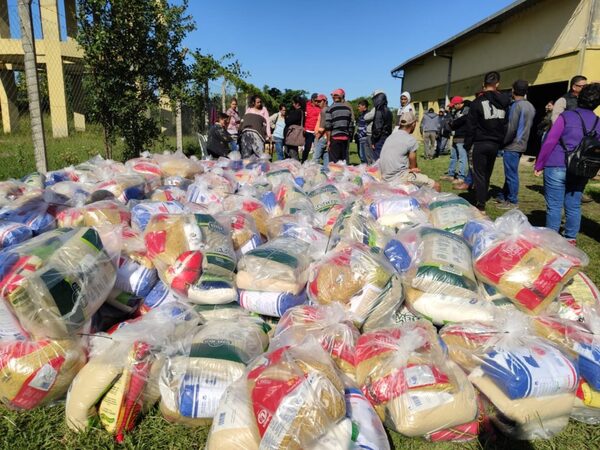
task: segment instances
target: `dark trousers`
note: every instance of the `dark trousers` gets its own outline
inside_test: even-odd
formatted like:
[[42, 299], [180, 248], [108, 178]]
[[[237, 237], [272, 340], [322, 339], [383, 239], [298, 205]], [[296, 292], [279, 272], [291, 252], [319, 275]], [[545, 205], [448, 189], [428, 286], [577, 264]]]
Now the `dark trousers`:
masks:
[[302, 157], [301, 162], [304, 163], [307, 159], [308, 157], [314, 141], [315, 137], [314, 133], [305, 132], [305, 142], [304, 149], [302, 153]]
[[348, 148], [349, 140], [336, 140], [332, 139], [330, 142], [329, 152], [329, 161], [331, 162], [346, 161], [348, 157]]
[[287, 152], [287, 157], [292, 159], [299, 160], [299, 147], [297, 146], [288, 146], [290, 145], [286, 146]]
[[473, 176], [475, 199], [475, 204], [478, 209], [484, 210], [488, 195], [490, 180], [494, 167], [495, 160], [500, 146], [494, 142], [477, 142], [473, 144]]

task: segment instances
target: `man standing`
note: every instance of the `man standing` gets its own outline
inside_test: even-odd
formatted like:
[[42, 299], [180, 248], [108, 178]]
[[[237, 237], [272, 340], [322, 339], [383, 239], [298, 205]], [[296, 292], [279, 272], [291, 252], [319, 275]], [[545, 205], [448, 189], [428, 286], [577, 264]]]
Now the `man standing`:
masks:
[[552, 123], [554, 123], [561, 113], [567, 110], [572, 110], [578, 107], [577, 100], [580, 92], [587, 83], [587, 78], [582, 75], [576, 75], [571, 79], [569, 92], [564, 95], [555, 102], [552, 111]]
[[366, 118], [367, 111], [369, 106], [368, 101], [362, 99], [358, 104], [358, 109], [359, 115], [357, 119], [357, 127], [356, 140], [358, 147], [358, 153], [361, 164], [366, 162], [366, 153], [368, 145], [368, 130], [367, 132], [368, 124]]
[[317, 101], [319, 94], [315, 93], [311, 94], [311, 100], [306, 105], [306, 116], [304, 124], [305, 132], [305, 143], [301, 158], [301, 162], [304, 163], [308, 157], [314, 141], [315, 141], [315, 128], [320, 116], [321, 109]]
[[439, 110], [438, 115], [440, 122], [440, 131], [438, 132], [436, 152], [436, 157], [441, 155], [448, 154], [447, 150], [447, 146], [450, 136], [448, 123], [451, 119], [450, 110], [450, 103], [449, 105], [449, 109], [447, 110], [443, 108]]
[[379, 159], [381, 151], [386, 140], [392, 133], [393, 121], [392, 113], [388, 107], [388, 103], [386, 95], [383, 91], [377, 90], [372, 95], [374, 107], [373, 121], [371, 131], [371, 154], [374, 161]]
[[536, 112], [534, 106], [528, 101], [525, 98], [529, 86], [527, 81], [523, 80], [518, 80], [513, 83], [512, 92], [514, 101], [510, 107], [508, 115], [508, 127], [505, 139], [503, 158], [505, 178], [505, 182], [502, 191], [497, 199], [499, 209], [513, 209], [518, 207], [519, 175], [519, 161], [521, 156], [526, 150], [531, 128]]
[[474, 191], [475, 195], [475, 205], [479, 210], [484, 211], [488, 196], [489, 183], [498, 151], [503, 144], [506, 133], [507, 112], [510, 101], [509, 97], [499, 92], [500, 76], [498, 72], [493, 71], [485, 74], [483, 86], [483, 93], [472, 102], [467, 119], [467, 131], [464, 144], [467, 151], [472, 151]]
[[465, 136], [467, 127], [467, 115], [469, 111], [469, 106], [463, 98], [459, 96], [454, 96], [451, 100], [449, 105], [452, 109], [446, 129], [454, 133], [453, 142], [451, 150], [450, 161], [447, 173], [441, 179], [449, 181], [455, 181], [460, 184], [464, 184], [467, 178], [468, 164], [468, 155], [464, 145]]
[[354, 115], [351, 105], [345, 101], [345, 91], [342, 89], [336, 89], [331, 94], [334, 103], [327, 109], [325, 127], [327, 135], [327, 145], [330, 162], [337, 162], [344, 159], [349, 164], [349, 142], [353, 132]]
[[323, 158], [323, 165], [327, 171], [329, 161], [329, 156], [326, 150], [327, 144], [327, 140], [325, 126], [326, 117], [325, 116], [328, 105], [327, 102], [327, 97], [323, 94], [319, 94], [317, 98], [317, 103], [320, 108], [320, 115], [315, 127], [315, 142], [312, 160], [315, 162], [319, 163], [322, 156]]
[[441, 123], [439, 116], [434, 111], [431, 107], [423, 117], [420, 127], [420, 131], [423, 137], [424, 145], [425, 159], [430, 160], [434, 158], [436, 150], [436, 143]]
[[418, 142], [412, 135], [416, 127], [417, 119], [414, 113], [410, 111], [403, 114], [399, 123], [399, 130], [387, 138], [383, 146], [379, 162], [379, 166], [382, 177], [385, 181], [393, 183], [404, 183], [409, 182], [419, 186], [427, 186], [440, 192], [440, 184], [421, 173], [417, 165], [417, 159], [416, 152], [418, 148]]

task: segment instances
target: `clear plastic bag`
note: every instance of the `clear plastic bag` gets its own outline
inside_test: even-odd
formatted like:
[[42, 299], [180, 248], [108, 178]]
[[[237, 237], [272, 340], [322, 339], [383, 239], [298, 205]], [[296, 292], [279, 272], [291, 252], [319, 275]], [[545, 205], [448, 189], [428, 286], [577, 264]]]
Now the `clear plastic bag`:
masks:
[[115, 284], [116, 289], [142, 297], [146, 297], [150, 292], [158, 280], [158, 276], [157, 271], [153, 265], [147, 266], [122, 255], [119, 259]]
[[386, 426], [409, 437], [421, 436], [425, 437], [442, 430], [474, 421], [478, 415], [477, 397], [475, 391], [460, 368], [447, 358], [439, 343], [435, 329], [429, 322], [418, 321], [391, 328], [385, 328], [363, 334], [359, 339], [357, 345], [357, 381], [362, 391], [369, 400]]
[[571, 245], [557, 233], [549, 229], [532, 227], [523, 213], [517, 210], [512, 210], [495, 221], [496, 239], [486, 245], [481, 254], [474, 259], [473, 266], [478, 279], [492, 286], [512, 300], [519, 309], [529, 314], [537, 314], [543, 311], [561, 291], [567, 282], [580, 270], [588, 264], [588, 257], [580, 250]]
[[429, 210], [430, 222], [437, 228], [450, 232], [460, 234], [466, 223], [470, 220], [483, 218], [482, 214], [466, 200], [453, 194], [447, 193], [443, 193], [435, 196], [428, 205]]
[[249, 214], [254, 220], [258, 230], [262, 236], [266, 239], [268, 232], [269, 215], [262, 202], [252, 197], [243, 195], [242, 196], [232, 195], [226, 198], [223, 205], [226, 211], [240, 211]]
[[158, 379], [166, 358], [171, 354], [187, 347], [184, 338], [197, 327], [199, 317], [190, 307], [180, 304], [162, 307], [155, 310], [139, 319], [123, 323], [108, 334], [99, 334], [92, 337], [92, 349], [89, 360], [73, 381], [68, 393], [65, 409], [66, 421], [69, 428], [75, 431], [84, 431], [89, 427], [97, 416], [105, 429], [116, 436], [117, 441], [121, 443], [124, 434], [133, 428], [140, 414], [149, 410], [159, 400]]
[[234, 320], [226, 319], [215, 319], [206, 323], [192, 336], [190, 348], [188, 352], [170, 357], [163, 368], [160, 379], [161, 402], [160, 407], [163, 416], [169, 421], [194, 426], [209, 424], [217, 410], [220, 398], [228, 387], [243, 375], [246, 366], [250, 361], [264, 352], [268, 345], [268, 327], [259, 319], [246, 316], [237, 316]]
[[72, 380], [80, 369], [84, 366], [86, 359], [84, 348], [78, 340], [56, 340], [42, 339], [40, 340], [0, 340], [0, 398], [6, 407], [13, 409], [20, 409], [27, 410], [48, 404], [63, 397], [66, 393]]
[[500, 430], [513, 438], [527, 440], [539, 438], [549, 438], [560, 432], [567, 425], [579, 381], [577, 369], [570, 359], [547, 340], [535, 336], [527, 318], [518, 313], [512, 313], [490, 325], [475, 322], [445, 326], [439, 333], [447, 346], [450, 357], [469, 372], [469, 379], [474, 385], [496, 408], [491, 414], [491, 419]]
[[591, 322], [595, 323], [600, 320], [600, 290], [586, 274], [579, 272], [566, 284], [559, 296], [558, 301], [551, 303], [547, 311], [550, 315], [555, 315], [564, 319], [573, 321], [577, 321], [584, 324]]
[[417, 199], [411, 196], [392, 195], [392, 196], [375, 199], [369, 204], [369, 211], [379, 224], [385, 226], [403, 229], [417, 225], [426, 224], [428, 221], [427, 213], [422, 209], [420, 204]]
[[97, 227], [105, 225], [129, 225], [131, 220], [131, 214], [128, 208], [118, 201], [110, 200], [105, 200], [92, 203], [88, 205], [66, 209], [58, 213], [57, 218], [58, 227]]
[[305, 242], [297, 239], [280, 237], [268, 242], [248, 252], [239, 259], [236, 281], [238, 288], [248, 290], [271, 292], [285, 292], [297, 295], [304, 289], [307, 279], [307, 271], [310, 260], [307, 251], [309, 247]]
[[25, 195], [15, 200], [0, 208], [0, 220], [18, 223], [28, 226], [32, 231], [35, 237], [45, 232], [56, 228], [56, 221], [53, 213], [53, 207], [49, 204], [40, 196], [31, 197]]
[[249, 251], [254, 249], [263, 243], [263, 239], [259, 232], [255, 222], [251, 215], [245, 212], [238, 211], [220, 214], [219, 218], [230, 223], [232, 236], [233, 247], [238, 257], [240, 257]]
[[119, 174], [108, 180], [97, 183], [94, 188], [95, 191], [106, 191], [111, 193], [118, 200], [123, 203], [126, 203], [130, 200], [136, 199], [139, 200], [143, 199], [148, 191], [146, 179], [141, 175], [134, 173], [125, 173], [123, 174]]
[[393, 282], [395, 272], [393, 268], [378, 250], [358, 243], [339, 246], [335, 251], [327, 253], [325, 257], [312, 265], [310, 271], [307, 290], [310, 301], [315, 304], [326, 305], [337, 303], [341, 304], [358, 326], [362, 326], [371, 319], [375, 322], [382, 316], [390, 315], [399, 307], [403, 300], [402, 290], [398, 283]]
[[0, 221], [0, 249], [8, 248], [30, 239], [33, 235], [32, 230], [28, 226], [18, 223], [7, 221]]
[[58, 339], [64, 339], [82, 330], [86, 323], [107, 298], [115, 282], [116, 271], [112, 261], [107, 253], [97, 232], [87, 227], [75, 230], [63, 229], [52, 231], [6, 250], [0, 254], [0, 296], [9, 306], [24, 328], [36, 338], [47, 337]]
[[248, 367], [245, 377], [256, 424], [261, 438], [260, 449], [275, 450], [285, 448], [306, 448], [318, 438], [322, 436], [345, 416], [344, 386], [330, 359], [315, 340], [308, 339], [300, 345], [280, 348], [255, 359]]
[[388, 238], [382, 228], [365, 209], [364, 204], [360, 201], [355, 201], [347, 204], [343, 211], [339, 214], [335, 223], [331, 230], [328, 251], [335, 248], [341, 242], [358, 242], [373, 247], [384, 248]]
[[178, 176], [191, 179], [196, 175], [203, 172], [200, 162], [189, 159], [181, 152], [177, 152], [172, 154], [169, 153], [160, 155], [160, 154], [153, 155], [153, 157], [159, 164], [163, 177]]
[[237, 300], [237, 293], [234, 282], [234, 272], [236, 265], [236, 257], [231, 238], [230, 230], [212, 216], [207, 214], [184, 214], [182, 215], [159, 215], [152, 218], [145, 231], [144, 238], [149, 256], [155, 265], [163, 282], [179, 295], [194, 303], [206, 303], [210, 304], [229, 303]]
[[307, 335], [313, 336], [330, 356], [338, 368], [353, 380], [355, 376], [355, 350], [356, 342], [360, 334], [348, 316], [345, 310], [338, 304], [328, 306], [302, 305], [288, 309], [279, 322], [275, 330], [274, 337], [271, 342], [270, 350], [291, 345], [301, 344]]
[[182, 214], [186, 212], [184, 207], [181, 203], [174, 201], [161, 202], [151, 201], [144, 201], [131, 205], [131, 224], [133, 229], [137, 231], [143, 232], [153, 216], [161, 214]]

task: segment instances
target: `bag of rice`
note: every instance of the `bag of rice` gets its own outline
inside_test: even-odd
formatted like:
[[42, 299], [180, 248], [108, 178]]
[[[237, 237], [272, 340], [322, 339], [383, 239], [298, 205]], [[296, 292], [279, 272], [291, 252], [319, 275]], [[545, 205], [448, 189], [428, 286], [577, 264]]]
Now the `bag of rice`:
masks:
[[481, 213], [466, 200], [453, 194], [446, 193], [442, 194], [438, 194], [428, 206], [429, 210], [430, 222], [437, 228], [450, 232], [460, 234], [464, 226], [469, 220], [482, 218]]
[[193, 336], [190, 349], [184, 354], [174, 356], [168, 359], [162, 371], [160, 381], [161, 402], [160, 407], [163, 416], [169, 421], [194, 426], [209, 424], [217, 410], [220, 398], [228, 387], [243, 375], [246, 366], [250, 361], [264, 352], [268, 345], [268, 326], [259, 319], [246, 316], [237, 316], [234, 320], [216, 319], [205, 323]]

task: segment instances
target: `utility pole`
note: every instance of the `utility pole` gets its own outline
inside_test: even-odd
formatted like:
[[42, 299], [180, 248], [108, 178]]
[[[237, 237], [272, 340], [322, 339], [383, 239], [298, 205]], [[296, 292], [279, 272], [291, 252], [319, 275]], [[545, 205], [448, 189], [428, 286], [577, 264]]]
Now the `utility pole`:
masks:
[[31, 0], [18, 0], [18, 10], [21, 26], [21, 37], [24, 54], [24, 61], [25, 73], [29, 104], [29, 108], [36, 166], [37, 171], [41, 173], [47, 173], [47, 159], [44, 130], [39, 95], [39, 86], [37, 73], [37, 69], [35, 45], [31, 15]]

